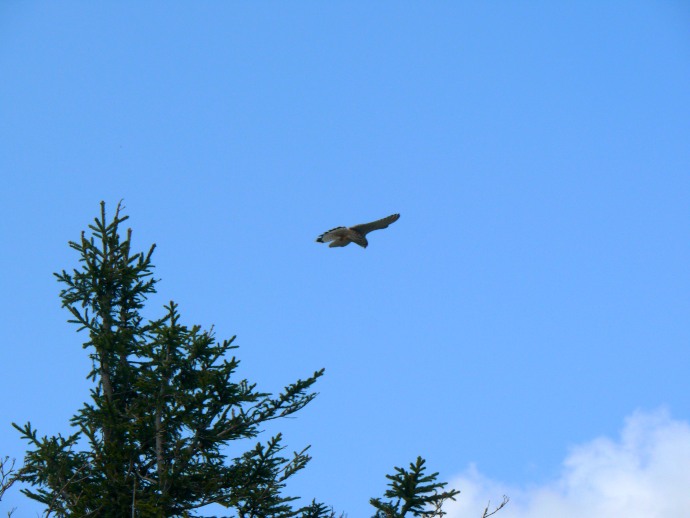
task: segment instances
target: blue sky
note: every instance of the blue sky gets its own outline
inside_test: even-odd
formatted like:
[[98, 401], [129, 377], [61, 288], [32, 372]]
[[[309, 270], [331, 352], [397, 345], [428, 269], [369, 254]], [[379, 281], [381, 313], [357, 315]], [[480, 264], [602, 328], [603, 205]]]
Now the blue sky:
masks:
[[[375, 2], [239, 2], [1, 3], [0, 12], [0, 142], [2, 255], [0, 313], [2, 319], [0, 455], [22, 456], [24, 446], [9, 423], [30, 421], [45, 435], [68, 431], [68, 419], [88, 396], [88, 360], [61, 304], [52, 272], [77, 265], [68, 244], [97, 215], [101, 199], [112, 209], [123, 198], [138, 249], [157, 243], [154, 259], [161, 284], [146, 313], [158, 317], [165, 302], [175, 299], [187, 324], [214, 325], [219, 339], [237, 334], [242, 374], [272, 391], [325, 366], [317, 400], [294, 418], [266, 431], [282, 430], [291, 449], [312, 445], [313, 462], [288, 489], [294, 494], [321, 500], [354, 517], [371, 515], [368, 498], [383, 494], [386, 473], [422, 454], [445, 480], [456, 480], [469, 509], [456, 508], [450, 518], [480, 516], [485, 497], [497, 501], [506, 487], [513, 501], [502, 516], [542, 517], [536, 496], [555, 486], [563, 509], [574, 509], [566, 489], [574, 465], [586, 471], [621, 449], [631, 454], [643, 482], [655, 477], [687, 486], [687, 474], [645, 471], [650, 453], [677, 444], [670, 457], [680, 459], [690, 448], [689, 332], [690, 290], [690, 7], [681, 1], [634, 2]], [[387, 230], [371, 234], [369, 248], [328, 249], [313, 239], [333, 226], [359, 224], [396, 212], [402, 217]], [[18, 507], [18, 516], [34, 515], [37, 508], [15, 491], [5, 496], [0, 509]], [[582, 515], [598, 517], [610, 511], [603, 490]], [[664, 499], [684, 510], [690, 503], [683, 489]], [[631, 474], [622, 460], [615, 469]]]

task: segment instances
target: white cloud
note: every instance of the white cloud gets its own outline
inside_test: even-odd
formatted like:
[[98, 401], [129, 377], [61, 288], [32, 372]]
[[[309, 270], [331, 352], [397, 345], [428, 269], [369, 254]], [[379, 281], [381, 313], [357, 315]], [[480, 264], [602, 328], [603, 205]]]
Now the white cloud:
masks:
[[472, 466], [448, 485], [462, 491], [457, 501], [446, 507], [448, 518], [480, 518], [488, 500], [499, 504], [503, 494], [510, 496], [510, 503], [494, 517], [499, 518], [662, 518], [690, 516], [690, 424], [671, 419], [666, 411], [651, 413], [637, 412], [627, 418], [619, 439], [600, 438], [573, 448], [563, 462], [561, 475], [552, 482], [537, 487], [511, 487], [489, 479]]

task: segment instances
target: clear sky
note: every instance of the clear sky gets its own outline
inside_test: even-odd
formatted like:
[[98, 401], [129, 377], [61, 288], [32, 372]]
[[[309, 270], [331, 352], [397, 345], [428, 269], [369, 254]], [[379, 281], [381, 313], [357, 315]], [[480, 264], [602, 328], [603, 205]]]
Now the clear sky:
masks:
[[[279, 425], [291, 450], [311, 444], [314, 459], [287, 491], [323, 501], [354, 518], [372, 515], [367, 499], [384, 493], [387, 473], [421, 455], [462, 493], [449, 518], [479, 517], [487, 498], [513, 497], [502, 518], [679, 516], [690, 507], [690, 375], [690, 6], [672, 1], [512, 2], [0, 2], [0, 220], [1, 230], [0, 317], [2, 321], [0, 454], [21, 457], [25, 446], [9, 423], [31, 421], [43, 435], [69, 432], [68, 420], [88, 396], [88, 359], [60, 301], [52, 272], [76, 266], [77, 255], [66, 246], [96, 217], [101, 199], [112, 209], [123, 198], [138, 250], [157, 243], [154, 259], [161, 284], [146, 313], [158, 317], [163, 304], [174, 298], [187, 324], [214, 325], [219, 339], [237, 334], [242, 375], [273, 391], [324, 366], [318, 398], [293, 419]], [[398, 211], [402, 218], [388, 229], [370, 235], [370, 247], [330, 249], [313, 241], [323, 230], [384, 217]], [[17, 506], [17, 517], [34, 516], [37, 507], [13, 490], [0, 505], [0, 511]]]

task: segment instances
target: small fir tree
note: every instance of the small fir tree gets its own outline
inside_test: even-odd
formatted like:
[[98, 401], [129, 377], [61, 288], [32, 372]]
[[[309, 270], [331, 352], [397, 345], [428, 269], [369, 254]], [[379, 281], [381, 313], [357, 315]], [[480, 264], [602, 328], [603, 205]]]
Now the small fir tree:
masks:
[[435, 516], [441, 516], [445, 514], [442, 510], [443, 503], [447, 500], [454, 500], [459, 493], [457, 490], [443, 491], [447, 483], [436, 482], [439, 473], [425, 474], [425, 460], [418, 456], [415, 463], [410, 464], [409, 471], [403, 468], [395, 467], [396, 474], [386, 476], [391, 482], [389, 483], [390, 489], [385, 492], [384, 497], [392, 499], [384, 502], [377, 498], [372, 498], [369, 503], [377, 509], [376, 518], [402, 518], [409, 514], [416, 517], [429, 518]]

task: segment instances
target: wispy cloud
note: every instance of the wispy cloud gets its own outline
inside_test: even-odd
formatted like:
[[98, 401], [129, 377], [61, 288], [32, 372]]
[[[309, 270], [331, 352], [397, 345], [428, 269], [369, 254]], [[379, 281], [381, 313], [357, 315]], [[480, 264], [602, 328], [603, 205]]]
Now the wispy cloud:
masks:
[[511, 487], [482, 475], [474, 466], [452, 481], [451, 486], [462, 491], [455, 504], [447, 506], [448, 518], [479, 518], [487, 501], [500, 503], [502, 495], [507, 494], [512, 501], [495, 516], [499, 518], [667, 518], [673, 516], [690, 516], [690, 423], [674, 420], [664, 410], [651, 413], [637, 412], [627, 418], [619, 438], [615, 439], [601, 437], [573, 448], [563, 462], [561, 475], [551, 482], [538, 486]]

